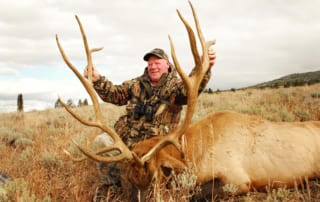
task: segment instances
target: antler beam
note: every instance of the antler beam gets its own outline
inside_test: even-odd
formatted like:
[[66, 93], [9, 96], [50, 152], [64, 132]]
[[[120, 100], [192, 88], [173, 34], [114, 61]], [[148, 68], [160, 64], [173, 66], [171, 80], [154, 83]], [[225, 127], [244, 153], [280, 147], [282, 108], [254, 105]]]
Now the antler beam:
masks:
[[198, 51], [196, 42], [196, 38], [193, 30], [189, 24], [184, 18], [178, 9], [177, 12], [186, 29], [188, 33], [190, 45], [194, 60], [195, 64], [195, 70], [193, 74], [189, 76], [187, 76], [181, 67], [177, 58], [173, 42], [170, 36], [169, 37], [171, 52], [174, 64], [176, 68], [184, 83], [187, 93], [187, 110], [185, 118], [183, 122], [179, 128], [163, 138], [162, 140], [158, 142], [156, 146], [151, 149], [148, 153], [143, 156], [141, 160], [145, 162], [149, 160], [162, 148], [169, 144], [174, 144], [183, 156], [183, 154], [179, 140], [186, 130], [190, 124], [193, 115], [195, 110], [195, 106], [197, 101], [198, 95], [198, 91], [202, 80], [209, 68], [209, 57], [207, 53], [209, 47], [215, 44], [215, 40], [206, 42], [202, 33], [196, 12], [191, 2], [189, 0], [189, 4], [192, 10], [194, 20], [197, 32], [197, 35], [200, 41], [202, 49], [202, 59]]
[[[80, 150], [87, 156], [95, 160], [105, 162], [110, 162], [119, 161], [123, 159], [132, 159], [133, 155], [129, 149], [114, 130], [105, 124], [101, 113], [101, 109], [99, 104], [97, 95], [92, 85], [92, 70], [93, 66], [92, 59], [92, 53], [100, 50], [103, 48], [98, 48], [90, 49], [87, 40], [85, 33], [79, 18], [75, 16], [81, 31], [83, 41], [87, 58], [88, 80], [83, 77], [76, 68], [69, 60], [66, 55], [60, 43], [57, 34], [56, 36], [56, 40], [59, 50], [64, 61], [67, 65], [75, 74], [81, 82], [90, 96], [92, 101], [95, 112], [96, 120], [92, 121], [85, 120], [78, 115], [66, 104], [59, 98], [59, 100], [67, 111], [76, 119], [83, 124], [92, 127], [100, 128], [103, 131], [109, 134], [113, 139], [115, 143], [112, 146], [104, 148], [105, 149], [96, 152], [92, 152], [86, 148], [79, 145], [75, 143]], [[108, 157], [103, 157], [97, 154], [113, 150], [117, 150], [120, 151], [120, 155]]]

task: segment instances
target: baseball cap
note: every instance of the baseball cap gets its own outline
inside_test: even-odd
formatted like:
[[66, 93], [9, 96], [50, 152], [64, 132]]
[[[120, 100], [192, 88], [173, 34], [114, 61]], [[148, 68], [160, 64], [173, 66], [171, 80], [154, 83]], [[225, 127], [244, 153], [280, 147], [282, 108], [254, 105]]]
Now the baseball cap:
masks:
[[163, 49], [157, 48], [154, 49], [145, 54], [143, 58], [146, 61], [148, 61], [149, 57], [153, 55], [154, 56], [156, 56], [160, 58], [168, 60], [168, 56]]

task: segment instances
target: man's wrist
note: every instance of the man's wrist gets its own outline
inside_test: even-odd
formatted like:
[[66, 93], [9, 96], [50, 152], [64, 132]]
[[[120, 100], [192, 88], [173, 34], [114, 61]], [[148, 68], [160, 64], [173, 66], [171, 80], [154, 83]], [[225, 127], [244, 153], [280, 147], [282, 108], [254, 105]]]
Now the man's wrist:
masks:
[[95, 85], [99, 83], [102, 77], [100, 74], [99, 74], [97, 78], [96, 77], [95, 81], [93, 81], [94, 86]]

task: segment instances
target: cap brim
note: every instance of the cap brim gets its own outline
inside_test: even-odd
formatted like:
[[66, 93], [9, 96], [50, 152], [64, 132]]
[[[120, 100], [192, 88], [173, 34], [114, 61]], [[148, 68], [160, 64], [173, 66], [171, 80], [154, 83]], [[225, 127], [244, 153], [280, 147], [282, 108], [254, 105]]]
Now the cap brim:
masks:
[[151, 56], [155, 56], [159, 58], [160, 58], [164, 59], [163, 58], [161, 55], [153, 53], [148, 53], [142, 58], [146, 61], [148, 61], [148, 60]]

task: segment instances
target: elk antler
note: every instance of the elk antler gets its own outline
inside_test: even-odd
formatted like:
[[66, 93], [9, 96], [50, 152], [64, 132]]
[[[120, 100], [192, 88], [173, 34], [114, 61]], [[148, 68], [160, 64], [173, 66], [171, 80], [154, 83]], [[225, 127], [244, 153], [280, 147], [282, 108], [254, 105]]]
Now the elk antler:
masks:
[[[92, 152], [86, 148], [81, 146], [74, 142], [81, 151], [87, 156], [93, 159], [98, 161], [109, 162], [119, 161], [123, 159], [131, 159], [135, 157], [116, 132], [111, 128], [105, 124], [102, 116], [100, 107], [97, 95], [92, 85], [92, 70], [93, 66], [92, 59], [92, 54], [93, 52], [101, 50], [102, 48], [89, 49], [89, 47], [85, 33], [79, 18], [75, 16], [80, 28], [85, 49], [87, 58], [88, 80], [86, 80], [72, 64], [68, 59], [60, 43], [57, 34], [56, 37], [56, 41], [60, 52], [64, 61], [67, 65], [75, 74], [79, 79], [83, 85], [90, 96], [95, 111], [96, 121], [89, 121], [83, 119], [75, 113], [74, 113], [72, 109], [59, 98], [59, 100], [67, 111], [76, 119], [85, 125], [92, 127], [100, 128], [103, 131], [107, 133], [113, 138], [114, 142], [113, 146], [103, 148], [103, 149], [96, 152]], [[112, 150], [116, 150], [120, 151], [120, 154], [116, 156], [104, 157], [98, 155]]]
[[175, 50], [171, 37], [169, 36], [172, 58], [177, 70], [183, 81], [187, 92], [187, 110], [185, 118], [180, 127], [176, 130], [167, 135], [160, 141], [146, 154], [141, 158], [142, 162], [145, 162], [149, 160], [162, 148], [169, 144], [173, 144], [183, 154], [181, 146], [179, 143], [179, 140], [189, 125], [193, 116], [198, 95], [199, 86], [204, 76], [209, 68], [209, 57], [207, 53], [209, 47], [215, 44], [215, 41], [206, 42], [203, 35], [201, 30], [196, 12], [191, 2], [189, 1], [190, 6], [192, 10], [198, 37], [201, 44], [202, 50], [202, 59], [200, 55], [197, 48], [195, 35], [191, 27], [178, 10], [177, 12], [182, 22], [183, 22], [188, 33], [190, 45], [194, 60], [195, 64], [195, 71], [189, 76], [186, 75], [182, 69], [179, 63], [176, 55]]

